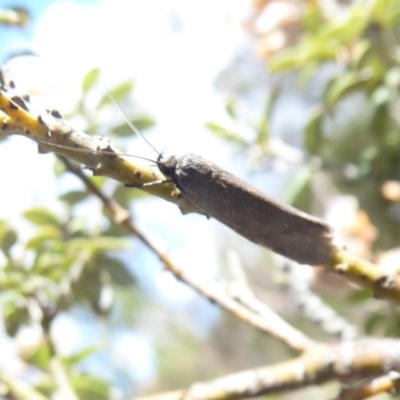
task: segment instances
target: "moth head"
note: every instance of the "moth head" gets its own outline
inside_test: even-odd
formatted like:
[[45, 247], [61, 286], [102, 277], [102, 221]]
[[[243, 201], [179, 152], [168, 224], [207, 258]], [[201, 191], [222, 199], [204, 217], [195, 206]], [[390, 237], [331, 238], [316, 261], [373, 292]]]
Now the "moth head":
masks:
[[177, 163], [177, 159], [176, 156], [170, 156], [168, 159], [164, 161], [162, 152], [158, 157], [157, 160], [157, 164], [159, 169], [166, 177], [170, 177], [173, 178], [175, 171]]

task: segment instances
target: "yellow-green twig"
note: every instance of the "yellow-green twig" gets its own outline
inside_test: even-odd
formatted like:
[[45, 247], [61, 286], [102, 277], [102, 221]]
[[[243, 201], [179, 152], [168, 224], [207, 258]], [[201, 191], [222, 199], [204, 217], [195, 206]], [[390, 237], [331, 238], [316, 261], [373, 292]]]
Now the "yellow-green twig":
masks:
[[114, 148], [102, 139], [74, 130], [63, 121], [57, 112], [48, 112], [38, 115], [26, 110], [4, 92], [0, 90], [0, 109], [3, 113], [0, 117], [0, 129], [5, 134], [21, 134], [38, 142], [40, 152], [54, 152], [67, 158], [82, 163], [96, 175], [106, 176], [121, 182], [128, 186], [137, 187], [151, 194], [156, 195], [179, 206], [184, 214], [196, 211], [195, 206], [185, 199], [179, 197], [179, 193], [172, 183], [168, 183], [156, 185], [142, 186], [152, 182], [165, 180], [165, 177], [156, 168], [152, 168], [142, 160], [122, 155], [120, 151]]

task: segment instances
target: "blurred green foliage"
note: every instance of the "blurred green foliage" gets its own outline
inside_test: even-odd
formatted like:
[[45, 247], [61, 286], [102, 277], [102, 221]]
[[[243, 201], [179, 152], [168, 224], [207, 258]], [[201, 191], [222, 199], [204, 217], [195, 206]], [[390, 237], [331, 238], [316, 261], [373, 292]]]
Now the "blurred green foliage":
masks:
[[[112, 218], [105, 213], [101, 224], [86, 228], [76, 215], [79, 206], [88, 207], [89, 203], [95, 201], [88, 192], [74, 188], [59, 195], [61, 215], [40, 207], [28, 209], [23, 214], [26, 223], [33, 228], [33, 233], [28, 237], [21, 235], [5, 220], [0, 220], [0, 270], [1, 311], [6, 331], [13, 338], [25, 326], [41, 326], [44, 338], [21, 352], [20, 356], [28, 364], [42, 372], [41, 378], [36, 385], [36, 390], [49, 397], [56, 390], [55, 377], [51, 370], [51, 359], [56, 356], [50, 333], [53, 321], [61, 314], [81, 307], [99, 318], [109, 317], [115, 308], [115, 291], [127, 289], [132, 292], [138, 289], [136, 279], [129, 264], [121, 257], [124, 251], [132, 248], [132, 240], [127, 239], [128, 234], [114, 224]], [[110, 384], [105, 379], [82, 373], [81, 363], [101, 350], [98, 346], [90, 346], [61, 360], [65, 373], [69, 377], [71, 386], [80, 400], [110, 399]], [[108, 95], [103, 94], [97, 104], [93, 105], [92, 91], [100, 84], [100, 70], [96, 68], [88, 72], [82, 83], [82, 96], [70, 117], [75, 117], [90, 109], [87, 124], [91, 131], [98, 132], [100, 121], [99, 115], [106, 108], [115, 107]], [[132, 81], [125, 81], [109, 90], [120, 104], [128, 100], [134, 87]], [[122, 190], [116, 184], [112, 190], [111, 196], [126, 207], [134, 197], [140, 197], [135, 190]], [[106, 126], [116, 137], [134, 135], [128, 126], [122, 131], [119, 119]], [[128, 115], [133, 123], [142, 122], [141, 129], [152, 126], [154, 122], [148, 115]], [[55, 172], [59, 178], [68, 172], [64, 164], [56, 160]], [[103, 178], [88, 177], [100, 190], [108, 182]]]
[[296, 46], [284, 50], [268, 59], [268, 68], [274, 73], [297, 70], [301, 84], [313, 84], [308, 80], [304, 81], [303, 77], [310, 77], [327, 65], [335, 65], [335, 70], [321, 94], [321, 101], [315, 105], [304, 130], [304, 144], [306, 151], [322, 160], [324, 170], [342, 192], [354, 195], [358, 200], [361, 208], [366, 211], [379, 234], [375, 243], [375, 250], [387, 250], [400, 244], [400, 215], [395, 204], [382, 195], [382, 185], [389, 180], [399, 180], [400, 164], [400, 130], [398, 114], [400, 75], [399, 54], [400, 24], [400, 2], [393, 0], [377, 0], [351, 4], [332, 19], [326, 18], [317, 2], [307, 2], [303, 22], [303, 35]]

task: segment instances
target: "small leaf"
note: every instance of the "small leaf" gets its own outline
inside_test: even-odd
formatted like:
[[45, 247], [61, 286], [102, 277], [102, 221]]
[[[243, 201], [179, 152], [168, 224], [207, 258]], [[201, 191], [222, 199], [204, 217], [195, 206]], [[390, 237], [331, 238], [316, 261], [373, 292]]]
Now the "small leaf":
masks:
[[312, 197], [311, 190], [311, 182], [313, 174], [312, 169], [308, 168], [300, 171], [295, 175], [288, 186], [287, 191], [285, 198], [288, 203], [306, 212], [310, 212], [310, 206]]
[[319, 41], [327, 46], [328, 43], [333, 44], [338, 43], [346, 45], [355, 40], [361, 35], [369, 21], [369, 15], [366, 11], [365, 6], [358, 5], [354, 5], [349, 8], [344, 18], [331, 19], [331, 22], [324, 24], [321, 28], [317, 36]]
[[237, 105], [234, 98], [230, 96], [228, 96], [225, 103], [225, 109], [228, 114], [232, 119], [236, 120], [237, 118]]
[[[91, 264], [95, 269], [86, 268], [79, 281], [75, 286], [74, 289], [75, 296], [82, 298], [88, 302], [94, 312], [98, 315], [105, 315], [109, 313], [112, 302], [107, 301], [106, 307], [104, 307], [103, 300], [104, 296], [102, 295], [107, 294], [107, 290], [112, 290], [108, 282], [103, 282], [103, 270], [97, 268], [97, 264]], [[110, 296], [111, 300], [112, 300], [113, 296]]]
[[332, 80], [325, 94], [325, 103], [329, 111], [332, 112], [338, 101], [348, 94], [357, 90], [363, 87], [368, 79], [368, 76], [363, 76], [358, 72], [348, 72], [343, 74]]
[[400, 19], [400, 3], [396, 0], [377, 0], [372, 3], [374, 4], [373, 9], [373, 15], [379, 24], [382, 25], [382, 29], [387, 30], [393, 27], [393, 25], [397, 23]]
[[270, 57], [267, 64], [270, 72], [275, 73], [282, 72], [293, 69], [296, 69], [302, 66], [305, 62], [303, 49], [302, 46], [296, 46], [281, 51]]
[[28, 220], [34, 224], [39, 226], [44, 225], [53, 225], [60, 226], [61, 224], [57, 216], [50, 212], [48, 209], [40, 207], [36, 207], [38, 208], [32, 208], [24, 212], [24, 217]]
[[71, 380], [72, 385], [78, 396], [79, 400], [106, 400], [110, 399], [110, 393], [108, 384], [102, 379], [87, 375], [81, 373], [81, 374], [73, 376]]
[[17, 233], [13, 230], [9, 228], [9, 229], [5, 231], [2, 235], [1, 240], [1, 249], [3, 250], [4, 254], [8, 256], [11, 248], [16, 242], [17, 240]]
[[62, 236], [61, 231], [56, 227], [47, 225], [42, 227], [26, 242], [25, 247], [27, 249], [40, 249], [45, 242], [51, 241], [51, 242], [59, 240]]
[[317, 106], [313, 111], [305, 127], [304, 132], [304, 144], [307, 151], [311, 154], [317, 154], [321, 149], [320, 147], [322, 135], [322, 131], [321, 127], [323, 119], [323, 113], [321, 108]]
[[51, 352], [46, 342], [42, 342], [33, 348], [25, 349], [24, 347], [20, 355], [24, 361], [35, 366], [45, 371], [48, 367], [51, 356]]
[[100, 68], [96, 67], [95, 67], [86, 74], [82, 82], [82, 89], [85, 94], [88, 91], [98, 82], [100, 74]]
[[360, 289], [358, 288], [353, 291], [352, 291], [348, 297], [349, 301], [351, 302], [364, 304], [367, 300], [371, 299], [371, 293], [369, 290], [365, 289]]
[[56, 177], [60, 177], [62, 174], [66, 172], [66, 168], [64, 163], [63, 163], [58, 157], [54, 159], [53, 169], [54, 175], [55, 173]]
[[134, 125], [138, 130], [142, 131], [150, 128], [154, 126], [155, 124], [155, 120], [152, 118], [148, 116], [143, 115], [141, 116], [136, 116], [131, 120]]
[[85, 191], [71, 191], [59, 196], [60, 200], [67, 202], [70, 205], [74, 205], [88, 198], [89, 197], [89, 193]]
[[353, 61], [356, 69], [359, 70], [363, 67], [366, 60], [371, 50], [371, 46], [372, 46], [370, 41], [365, 39], [362, 39], [354, 45], [353, 54]]
[[102, 268], [107, 271], [110, 277], [112, 282], [118, 285], [123, 286], [130, 286], [134, 285], [136, 281], [125, 264], [118, 259], [104, 256], [97, 262], [97, 266]]
[[247, 142], [236, 133], [216, 123], [212, 122], [207, 122], [205, 125], [215, 136], [228, 140], [236, 144], [243, 145], [247, 145]]
[[[129, 119], [133, 125], [137, 130], [142, 131], [147, 129], [153, 126], [155, 122], [152, 118], [143, 116], [144, 117], [136, 117]], [[135, 133], [130, 125], [125, 121], [120, 124], [114, 127], [111, 131], [111, 133], [121, 137], [131, 136]]]
[[111, 97], [112, 98], [117, 102], [121, 102], [127, 98], [131, 92], [134, 86], [134, 84], [131, 80], [127, 80], [123, 82], [114, 87], [115, 88], [110, 89], [109, 93], [103, 96], [99, 103], [98, 108], [102, 108], [104, 106], [112, 103]]
[[[122, 185], [117, 185], [115, 190], [112, 196], [113, 199], [124, 208], [128, 208], [132, 200], [135, 199], [148, 198], [149, 194], [141, 190], [135, 190], [135, 188], [127, 188]], [[112, 236], [114, 235], [109, 235]]]
[[387, 321], [387, 316], [383, 315], [376, 314], [373, 314], [369, 315], [365, 323], [365, 333], [369, 335], [384, 335], [385, 331], [386, 331]]
[[86, 347], [79, 351], [67, 357], [63, 358], [64, 363], [69, 366], [72, 366], [82, 361], [93, 354], [101, 349], [100, 345], [93, 345]]
[[269, 122], [266, 116], [262, 116], [262, 117], [259, 122], [257, 128], [257, 136], [256, 143], [261, 146], [265, 146], [268, 143], [270, 131], [269, 133]]
[[264, 112], [267, 119], [270, 119], [272, 115], [273, 110], [277, 100], [279, 99], [279, 96], [282, 90], [274, 88], [276, 89], [271, 89], [266, 97], [264, 107]]
[[64, 272], [69, 269], [72, 261], [65, 254], [61, 254], [53, 252], [45, 252], [41, 253], [39, 257], [36, 258], [34, 264], [32, 268], [33, 271], [43, 276], [56, 282]]
[[23, 296], [20, 295], [15, 292], [6, 292], [2, 297], [2, 309], [5, 326], [8, 335], [13, 337], [18, 331], [21, 325], [25, 324], [29, 319], [29, 313], [27, 308], [27, 304]]

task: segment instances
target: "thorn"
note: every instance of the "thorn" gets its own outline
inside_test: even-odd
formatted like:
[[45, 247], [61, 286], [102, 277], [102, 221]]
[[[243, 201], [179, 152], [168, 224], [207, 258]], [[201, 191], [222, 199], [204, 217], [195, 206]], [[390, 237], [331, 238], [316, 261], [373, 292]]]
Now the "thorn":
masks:
[[52, 116], [55, 118], [60, 119], [62, 119], [62, 117], [59, 111], [55, 109], [47, 109], [46, 111]]
[[10, 109], [17, 109], [16, 105], [20, 107], [26, 111], [28, 111], [28, 109], [24, 100], [21, 96], [13, 96], [9, 99], [13, 100], [10, 103]]

